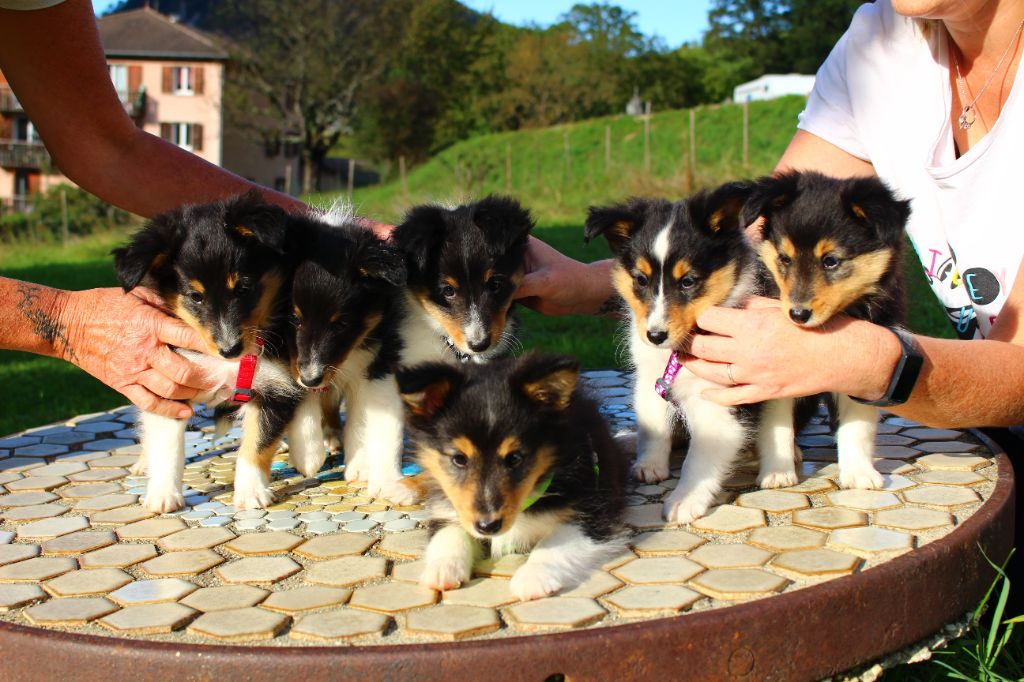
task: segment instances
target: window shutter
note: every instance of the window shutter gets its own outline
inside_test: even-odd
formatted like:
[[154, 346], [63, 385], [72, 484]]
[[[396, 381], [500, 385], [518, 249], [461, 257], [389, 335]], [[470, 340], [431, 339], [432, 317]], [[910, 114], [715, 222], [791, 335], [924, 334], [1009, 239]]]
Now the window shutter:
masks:
[[194, 90], [196, 94], [204, 94], [204, 66], [199, 66], [197, 67], [193, 67], [194, 77]]
[[170, 93], [172, 89], [172, 67], [166, 66], [162, 68], [162, 93]]
[[0, 117], [0, 140], [7, 140], [11, 139], [12, 135], [12, 127], [11, 120], [4, 117]]
[[160, 137], [165, 140], [170, 141], [172, 140], [172, 129], [170, 123], [160, 123]]
[[129, 93], [133, 95], [140, 90], [142, 77], [142, 67], [139, 65], [130, 65], [128, 68], [128, 87]]
[[203, 150], [203, 128], [202, 124], [191, 124], [191, 130], [192, 144], [193, 150], [198, 152]]

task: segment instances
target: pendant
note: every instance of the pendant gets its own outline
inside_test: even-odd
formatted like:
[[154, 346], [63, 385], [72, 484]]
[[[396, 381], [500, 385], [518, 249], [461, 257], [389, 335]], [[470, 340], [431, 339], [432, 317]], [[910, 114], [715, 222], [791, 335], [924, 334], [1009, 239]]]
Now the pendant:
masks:
[[963, 130], [970, 130], [976, 119], [976, 115], [972, 106], [968, 106], [963, 109], [958, 121], [959, 128]]

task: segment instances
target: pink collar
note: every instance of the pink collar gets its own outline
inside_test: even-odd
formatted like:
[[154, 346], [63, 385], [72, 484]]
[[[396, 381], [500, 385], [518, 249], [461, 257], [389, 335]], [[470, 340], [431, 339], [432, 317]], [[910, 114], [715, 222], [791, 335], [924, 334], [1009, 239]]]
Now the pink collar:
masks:
[[655, 390], [659, 396], [669, 402], [673, 402], [670, 393], [671, 386], [682, 366], [679, 360], [677, 353], [673, 351], [670, 356], [662, 377], [655, 382]]

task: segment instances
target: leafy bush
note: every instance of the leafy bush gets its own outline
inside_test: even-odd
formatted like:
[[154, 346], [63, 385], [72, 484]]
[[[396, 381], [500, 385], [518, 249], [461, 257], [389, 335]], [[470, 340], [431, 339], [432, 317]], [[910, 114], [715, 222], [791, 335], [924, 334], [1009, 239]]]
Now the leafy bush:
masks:
[[61, 238], [63, 231], [64, 211], [62, 194], [66, 197], [68, 234], [77, 236], [86, 235], [128, 223], [130, 219], [129, 213], [108, 204], [97, 197], [75, 186], [63, 184], [51, 188], [44, 194], [35, 194], [32, 198], [32, 207], [27, 213], [11, 213], [0, 217], [0, 241], [11, 241], [30, 237], [34, 239]]

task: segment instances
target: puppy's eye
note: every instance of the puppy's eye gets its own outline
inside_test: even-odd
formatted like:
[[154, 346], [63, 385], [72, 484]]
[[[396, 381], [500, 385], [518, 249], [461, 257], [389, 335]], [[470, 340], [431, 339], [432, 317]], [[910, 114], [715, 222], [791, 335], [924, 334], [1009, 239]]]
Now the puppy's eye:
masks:
[[252, 280], [246, 277], [242, 277], [238, 282], [236, 286], [235, 291], [239, 293], [250, 291], [252, 288]]
[[823, 257], [821, 262], [823, 267], [827, 270], [832, 270], [838, 267], [840, 263], [840, 259], [832, 255], [827, 255]]
[[634, 277], [636, 284], [640, 287], [647, 287], [649, 283], [649, 278], [642, 273], [635, 273]]
[[679, 281], [679, 285], [682, 290], [688, 290], [694, 288], [698, 282], [698, 278], [692, 275], [686, 275]]
[[449, 300], [455, 297], [456, 291], [454, 287], [450, 284], [446, 284], [440, 288], [440, 293], [443, 298]]
[[191, 301], [196, 304], [201, 304], [204, 300], [204, 295], [198, 292], [194, 291], [188, 294]]
[[454, 466], [458, 468], [462, 469], [467, 467], [469, 463], [469, 457], [462, 453], [456, 453], [451, 456], [451, 461]]
[[785, 255], [781, 255], [777, 258], [779, 263], [784, 266], [789, 266], [792, 261], [790, 257]]
[[291, 324], [297, 328], [301, 327], [302, 323], [302, 319], [298, 315], [292, 314], [290, 317]]
[[498, 292], [503, 288], [504, 284], [504, 279], [496, 276], [491, 278], [486, 285], [488, 289], [492, 292]]
[[510, 470], [513, 470], [519, 467], [524, 461], [524, 455], [519, 451], [513, 451], [505, 456], [504, 461], [505, 466]]

